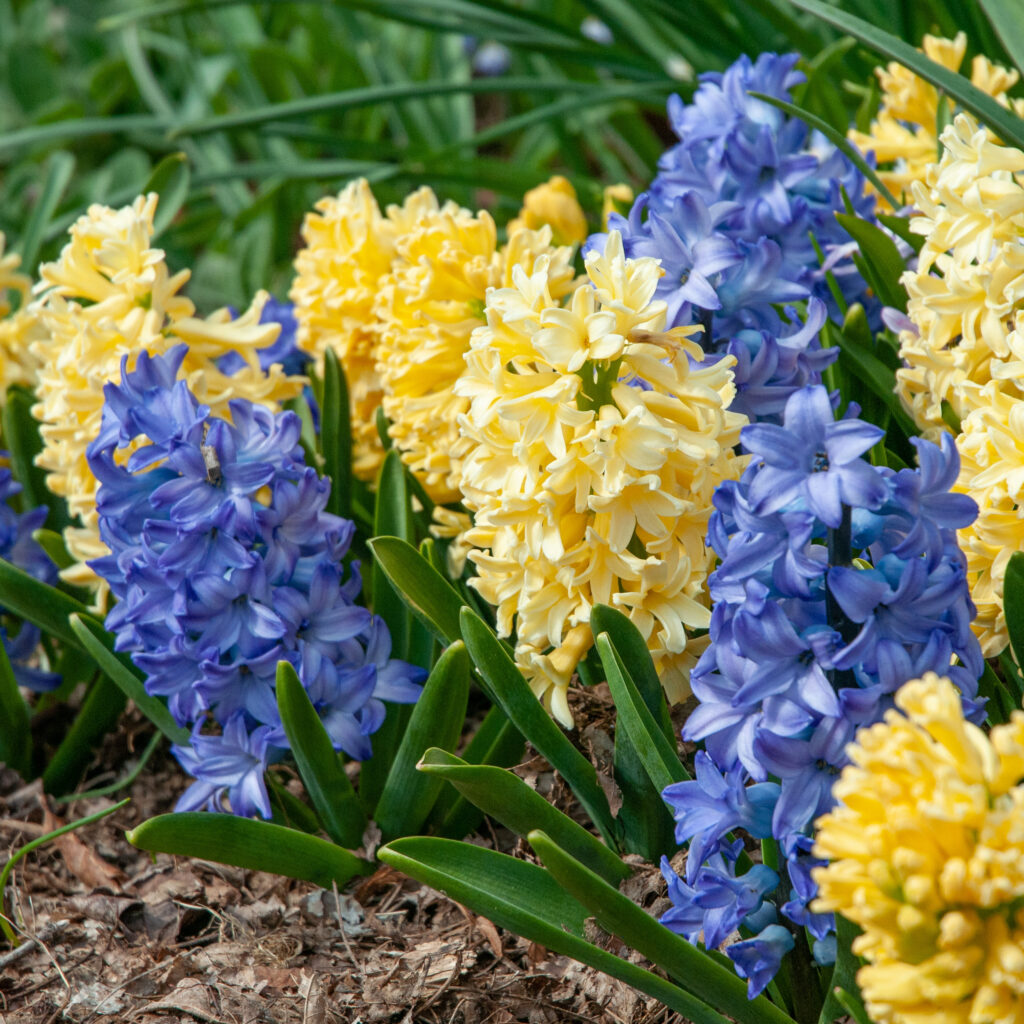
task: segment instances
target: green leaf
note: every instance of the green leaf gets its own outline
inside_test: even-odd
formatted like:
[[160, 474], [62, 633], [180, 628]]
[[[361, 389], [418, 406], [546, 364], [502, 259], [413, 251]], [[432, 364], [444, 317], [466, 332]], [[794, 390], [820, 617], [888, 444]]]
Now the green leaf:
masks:
[[924, 236], [913, 232], [910, 226], [910, 217], [901, 215], [878, 213], [878, 221], [912, 247], [915, 253], [919, 253], [924, 243]]
[[[670, 855], [678, 847], [674, 835], [674, 822], [625, 727], [615, 729], [614, 750], [615, 779], [623, 793], [623, 801], [617, 817], [625, 849], [643, 856], [649, 861], [656, 861], [663, 855]], [[629, 677], [671, 749], [675, 747], [675, 736], [660, 682], [644, 638], [625, 614], [609, 606], [597, 605], [591, 610], [590, 625], [595, 634], [606, 633], [623, 665], [629, 665]]]
[[31, 622], [50, 635], [85, 653], [81, 643], [69, 624], [69, 617], [75, 613], [85, 617], [90, 614], [85, 605], [59, 590], [41, 582], [6, 560], [0, 559], [0, 605], [12, 613]]
[[169, 123], [169, 119], [150, 115], [118, 115], [109, 117], [73, 118], [24, 128], [0, 135], [0, 154], [7, 154], [12, 150], [43, 144], [88, 138], [98, 135], [115, 134], [130, 136], [140, 132], [165, 130]]
[[470, 663], [464, 644], [457, 640], [444, 652], [432, 671], [415, 706], [375, 810], [375, 818], [385, 840], [418, 832], [426, 820], [443, 785], [442, 780], [416, 772], [416, 765], [429, 747], [436, 747], [452, 751], [458, 742], [464, 724], [469, 693]]
[[1019, 551], [1010, 556], [1004, 579], [1004, 612], [1011, 648], [1018, 666], [1024, 666], [1024, 553]]
[[446, 645], [461, 638], [459, 617], [462, 608], [467, 606], [450, 582], [421, 555], [411, 543], [398, 537], [379, 536], [368, 541], [376, 564], [392, 583], [395, 589], [418, 619]]
[[302, 780], [327, 834], [337, 843], [345, 847], [359, 847], [367, 824], [367, 819], [360, 800], [346, 774], [325, 728], [291, 663], [280, 661], [277, 666], [276, 681], [277, 702], [281, 720]]
[[[519, 762], [523, 754], [525, 741], [500, 707], [492, 706], [462, 754], [462, 760], [469, 764], [511, 767]], [[483, 812], [453, 787], [442, 791], [435, 804], [428, 824], [432, 832], [443, 837], [460, 839], [474, 831], [483, 819]]]
[[541, 829], [554, 837], [561, 846], [609, 882], [616, 885], [631, 874], [631, 870], [618, 855], [532, 789], [519, 777], [506, 769], [487, 765], [473, 765], [443, 750], [432, 748], [426, 751], [418, 767], [420, 772], [448, 781], [462, 794], [485, 813], [524, 838], [533, 830]]
[[845, 1012], [851, 1013], [848, 1003], [841, 1000], [840, 993], [844, 993], [849, 999], [860, 1002], [860, 991], [855, 977], [862, 961], [852, 952], [852, 942], [861, 931], [857, 926], [841, 915], [836, 915], [837, 939], [837, 958], [827, 988], [828, 994], [820, 1015], [819, 1024], [829, 1024]]
[[53, 795], [61, 795], [70, 791], [76, 786], [94, 756], [95, 749], [106, 735], [115, 729], [126, 702], [125, 694], [105, 675], [100, 675], [92, 684], [67, 733], [48, 763], [42, 777], [44, 789]]
[[[903, 408], [895, 392], [895, 378], [893, 370], [872, 352], [852, 339], [845, 330], [827, 323], [825, 329], [840, 348], [842, 361], [847, 364], [851, 378], [859, 381], [882, 400], [897, 426], [909, 437], [915, 436], [918, 432], [915, 424]], [[848, 316], [856, 310], [863, 316], [863, 310], [858, 303], [850, 308]]]
[[1018, 71], [1024, 72], [1024, 9], [1019, 0], [980, 0], [981, 6]]
[[10, 662], [5, 645], [0, 641], [0, 723], [0, 763], [5, 763], [27, 779], [31, 771], [31, 737], [29, 709], [21, 695]]
[[22, 503], [25, 510], [45, 505], [50, 509], [45, 525], [58, 533], [69, 523], [66, 504], [46, 486], [46, 473], [34, 463], [35, 456], [43, 449], [38, 422], [31, 416], [31, 409], [36, 400], [32, 393], [18, 386], [12, 386], [8, 391], [2, 414], [2, 424], [4, 443], [9, 452], [12, 472], [15, 479], [22, 487]]
[[33, 539], [42, 547], [46, 554], [57, 567], [62, 570], [74, 564], [74, 560], [68, 551], [62, 534], [46, 529], [36, 529], [32, 535]]
[[311, 882], [325, 888], [335, 885], [342, 887], [355, 876], [370, 873], [372, 865], [334, 844], [306, 833], [264, 821], [223, 814], [187, 812], [165, 814], [149, 819], [126, 834], [128, 841], [138, 848], [152, 852], [192, 857]]
[[171, 224], [188, 197], [191, 179], [191, 172], [187, 155], [181, 151], [165, 156], [156, 166], [140, 191], [143, 196], [152, 192], [159, 194], [160, 199], [154, 219], [153, 238], [157, 237]]
[[594, 915], [601, 927], [620, 938], [629, 948], [637, 951], [659, 966], [704, 1004], [730, 1016], [742, 1024], [793, 1024], [790, 1017], [762, 996], [748, 1001], [746, 985], [733, 971], [717, 962], [686, 940], [672, 932], [625, 896], [572, 857], [542, 832], [532, 832], [528, 838], [531, 845], [554, 878]]
[[487, 684], [492, 698], [505, 712], [516, 727], [563, 777], [587, 812], [607, 844], [616, 850], [616, 830], [607, 797], [599, 784], [595, 768], [570, 742], [541, 705], [505, 648], [483, 620], [466, 607], [460, 617], [463, 638], [479, 674]]
[[145, 678], [126, 653], [114, 651], [114, 637], [90, 614], [73, 613], [69, 617], [69, 626], [84, 650], [127, 698], [131, 699], [139, 710], [173, 743], [185, 746], [190, 744], [190, 734], [188, 730], [177, 725], [164, 702], [146, 692], [144, 684]]
[[[397, 450], [393, 449], [386, 454], [379, 472], [374, 527], [375, 534], [396, 537], [411, 544], [415, 540], [410, 505], [410, 498], [405, 467]], [[400, 658], [406, 657], [408, 649], [409, 613], [398, 593], [381, 568], [375, 563], [373, 570], [373, 611], [384, 619], [390, 630], [394, 655]]]
[[1024, 146], [1024, 122], [979, 89], [973, 86], [968, 79], [932, 61], [910, 44], [843, 10], [816, 0], [790, 0], [795, 6], [816, 16], [860, 40], [872, 49], [898, 62], [957, 100], [964, 109], [971, 112], [1003, 142], [1020, 148]]
[[75, 167], [75, 158], [67, 151], [57, 151], [49, 156], [46, 163], [46, 170], [41, 191], [17, 248], [22, 260], [22, 267], [35, 277], [39, 251], [46, 227], [53, 216], [72, 178]]
[[818, 116], [793, 104], [770, 95], [755, 91], [749, 91], [750, 95], [780, 109], [804, 122], [810, 127], [822, 133], [852, 162], [894, 209], [898, 209], [902, 204], [895, 199], [874, 170], [865, 160], [863, 156], [844, 134]]
[[325, 473], [331, 479], [331, 489], [327, 507], [327, 512], [347, 518], [351, 516], [351, 457], [352, 447], [349, 392], [346, 377], [334, 351], [329, 348], [325, 351], [320, 441]]
[[[391, 83], [316, 95], [280, 103], [254, 107], [250, 109], [176, 125], [168, 134], [171, 139], [217, 132], [306, 116], [327, 111], [338, 111], [396, 101], [421, 99], [425, 96], [444, 96], [456, 94], [518, 94], [544, 92], [560, 95], [570, 91], [586, 94], [587, 103], [601, 103], [608, 89], [621, 89], [624, 83], [608, 82], [601, 86], [591, 81], [579, 81], [563, 77], [548, 79], [525, 77], [503, 76], [497, 78], [479, 78], [459, 81], [435, 80]], [[678, 89], [678, 82], [662, 79], [648, 82], [648, 93], [652, 100], [657, 100], [667, 92]], [[3, 148], [4, 139], [0, 136], [0, 152]]]
[[906, 291], [899, 279], [907, 267], [892, 240], [877, 226], [849, 213], [836, 213], [836, 219], [857, 244], [867, 272], [866, 279], [884, 305], [896, 308], [905, 312], [908, 300]]
[[656, 790], [660, 792], [673, 783], [686, 781], [689, 777], [672, 744], [666, 738], [637, 689], [609, 637], [605, 632], [596, 638], [596, 646], [606, 673], [607, 680], [617, 710], [616, 729], [624, 729], [634, 750], [644, 766]]
[[695, 1000], [678, 987], [629, 962], [604, 951], [583, 938], [587, 911], [558, 884], [547, 871], [533, 864], [491, 850], [446, 839], [412, 837], [394, 841], [378, 851], [379, 859], [417, 880], [445, 892], [448, 896], [506, 929], [559, 954], [566, 955], [618, 979], [655, 998], [697, 1024], [727, 1024], [722, 1017], [695, 1017]]

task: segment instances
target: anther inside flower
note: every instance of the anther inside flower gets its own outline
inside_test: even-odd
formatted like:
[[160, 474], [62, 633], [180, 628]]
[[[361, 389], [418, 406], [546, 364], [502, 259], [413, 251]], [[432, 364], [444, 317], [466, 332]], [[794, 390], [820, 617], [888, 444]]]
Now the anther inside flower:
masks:
[[487, 293], [487, 324], [472, 333], [466, 371], [454, 388], [469, 404], [460, 420], [463, 491], [475, 523], [466, 536], [478, 574], [472, 585], [496, 607], [501, 634], [515, 634], [517, 662], [559, 721], [572, 724], [566, 692], [577, 665], [593, 644], [588, 615], [595, 602], [614, 605], [627, 614], [644, 634], [670, 697], [681, 699], [695, 652], [686, 630], [706, 628], [709, 618], [703, 584], [711, 563], [704, 539], [712, 491], [721, 480], [736, 477], [743, 466], [732, 451], [745, 418], [727, 410], [733, 394], [729, 359], [701, 366], [701, 350], [689, 338], [696, 328], [665, 330], [665, 303], [653, 297], [661, 272], [655, 259], [626, 259], [618, 232], [611, 232], [604, 250], [586, 253], [587, 278], [562, 307], [551, 284], [559, 262], [543, 254], [529, 271], [516, 267], [509, 286]]

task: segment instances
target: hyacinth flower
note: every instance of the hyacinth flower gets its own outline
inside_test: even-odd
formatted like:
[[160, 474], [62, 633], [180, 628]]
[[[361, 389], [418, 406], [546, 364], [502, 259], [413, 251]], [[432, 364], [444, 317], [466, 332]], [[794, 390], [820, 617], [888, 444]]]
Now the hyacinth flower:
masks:
[[[191, 273], [187, 269], [172, 273], [163, 250], [152, 245], [158, 196], [150, 193], [117, 210], [95, 203], [70, 229], [70, 239], [55, 261], [40, 266], [40, 295], [33, 305], [38, 321], [31, 350], [39, 366], [33, 385], [38, 401], [31, 412], [39, 422], [43, 446], [36, 463], [47, 472], [47, 487], [67, 500], [69, 513], [78, 521], [64, 530], [65, 544], [75, 563], [61, 573], [68, 582], [97, 589], [97, 605], [105, 603], [101, 582], [86, 563], [108, 553], [99, 535], [96, 496], [97, 481], [89, 467], [85, 448], [100, 430], [104, 383], [117, 379], [125, 355], [131, 365], [139, 352], [159, 354], [183, 342], [188, 347], [180, 368], [196, 395], [219, 415], [230, 415], [228, 401], [242, 397], [272, 409], [301, 393], [307, 379], [287, 375], [278, 363], [265, 370], [255, 352], [273, 343], [281, 330], [276, 323], [259, 321], [267, 293], [259, 293], [248, 310], [234, 319], [227, 308], [202, 318], [182, 291]], [[243, 363], [225, 372], [217, 363], [228, 353], [235, 353]]]
[[[836, 420], [827, 391], [821, 386], [799, 389], [787, 400], [782, 425], [754, 424], [742, 429], [741, 442], [753, 457], [739, 481], [725, 481], [716, 492], [708, 535], [721, 561], [708, 582], [713, 606], [709, 645], [690, 677], [698, 703], [683, 729], [684, 739], [703, 742], [695, 780], [670, 786], [663, 793], [677, 820], [676, 840], [691, 843], [683, 882], [663, 863], [675, 907], [663, 918], [665, 925], [710, 945], [730, 930], [744, 929], [744, 941], [725, 947], [753, 995], [765, 988], [787, 950], [808, 959], [803, 928], [815, 939], [813, 953], [823, 963], [834, 954], [833, 919], [814, 907], [812, 823], [834, 805], [833, 785], [857, 729], [882, 719], [902, 683], [928, 672], [939, 672], [956, 682], [968, 718], [981, 714], [977, 682], [984, 664], [970, 625], [973, 611], [955, 531], [972, 520], [977, 509], [970, 497], [948, 493], [959, 466], [955, 446], [917, 440], [920, 467], [896, 471], [871, 465], [864, 457], [883, 432], [851, 415]], [[733, 829], [771, 844], [778, 858], [741, 874]]]
[[744, 55], [725, 71], [705, 74], [689, 105], [674, 96], [669, 102], [669, 119], [680, 142], [662, 154], [655, 179], [626, 216], [611, 214], [608, 227], [621, 231], [628, 256], [660, 258], [664, 271], [656, 296], [667, 303], [669, 326], [699, 323], [706, 328], [700, 342], [707, 354], [730, 354], [736, 361], [736, 409], [752, 419], [778, 422], [787, 398], [798, 388], [817, 383], [837, 353], [822, 349], [817, 336], [829, 311], [838, 313], [825, 270], [835, 278], [846, 302], [860, 301], [876, 316], [877, 309], [851, 259], [852, 242], [834, 216], [844, 210], [844, 190], [858, 217], [873, 219], [874, 204], [855, 165], [800, 120], [749, 94], [755, 91], [787, 101], [804, 76], [793, 68], [799, 55], [761, 54], [754, 63]]
[[97, 476], [100, 535], [112, 553], [90, 564], [118, 598], [105, 623], [145, 675], [147, 692], [164, 697], [177, 723], [193, 727], [192, 746], [173, 750], [196, 781], [180, 800], [177, 809], [221, 809], [225, 798], [234, 814], [270, 816], [263, 771], [289, 748], [277, 710], [274, 683], [277, 664], [285, 660], [295, 668], [336, 749], [359, 761], [372, 755], [371, 736], [385, 718], [383, 701], [410, 702], [417, 698], [423, 671], [390, 657], [390, 637], [382, 621], [355, 603], [361, 587], [358, 565], [342, 566], [354, 531], [353, 523], [325, 512], [330, 482], [306, 465], [298, 441], [300, 424], [294, 413], [275, 414], [244, 399], [230, 402], [231, 421], [213, 415], [178, 377], [186, 350], [178, 345], [161, 357], [140, 354], [134, 371], [123, 360], [120, 384], [107, 383], [100, 433], [88, 450], [89, 466]]
[[988, 735], [964, 718], [962, 694], [950, 680], [929, 672], [901, 688], [884, 720], [860, 731], [833, 791], [837, 807], [819, 819], [813, 854], [828, 864], [812, 872], [819, 893], [811, 909], [824, 913], [840, 912], [863, 930], [853, 941], [852, 952], [867, 961], [856, 975], [871, 1019], [881, 1024], [915, 1024], [927, 1020], [955, 1024], [1021, 1021], [1024, 992], [1024, 834], [1020, 823], [1024, 802], [1024, 713], [1015, 710], [1009, 723], [995, 726]]
[[738, 475], [741, 465], [734, 452], [743, 418], [728, 408], [733, 392], [728, 359], [703, 366], [691, 327], [665, 331], [665, 304], [655, 297], [660, 272], [656, 260], [626, 258], [618, 232], [610, 232], [604, 251], [590, 250], [585, 257], [587, 276], [564, 306], [558, 299], [563, 270], [558, 254], [539, 257], [531, 273], [517, 266], [510, 286], [488, 292], [487, 324], [473, 332], [464, 373], [454, 387], [467, 409], [460, 419], [463, 500], [475, 518], [465, 537], [477, 574], [470, 584], [496, 608], [500, 635], [515, 635], [516, 662], [559, 722], [572, 726], [567, 687], [593, 642], [589, 610], [597, 603], [611, 604], [628, 616], [645, 638], [670, 701], [687, 694], [686, 678], [700, 644], [693, 634], [708, 627], [705, 583], [712, 559], [704, 540], [714, 486]]

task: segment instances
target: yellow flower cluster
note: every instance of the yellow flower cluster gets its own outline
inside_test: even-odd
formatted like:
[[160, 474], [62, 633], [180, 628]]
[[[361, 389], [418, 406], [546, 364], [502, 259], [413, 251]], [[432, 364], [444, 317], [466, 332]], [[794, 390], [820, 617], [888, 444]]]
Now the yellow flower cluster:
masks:
[[993, 141], [968, 114], [960, 114], [942, 134], [944, 151], [940, 162], [929, 169], [926, 182], [913, 185], [915, 205], [921, 214], [911, 221], [912, 230], [926, 236], [917, 267], [901, 277], [909, 295], [908, 312], [915, 328], [901, 332], [901, 355], [906, 365], [897, 372], [897, 391], [926, 435], [933, 437], [947, 429], [943, 417], [944, 405], [960, 422], [961, 477], [957, 488], [971, 495], [981, 507], [978, 520], [960, 533], [978, 614], [975, 624], [985, 655], [997, 655], [1008, 643], [1002, 613], [1002, 581], [1010, 554], [1024, 548], [1024, 451], [1019, 444], [1024, 383], [1024, 188], [1016, 176], [1024, 171], [1024, 152]]
[[[529, 193], [519, 219], [509, 226], [510, 244], [498, 248], [496, 224], [485, 211], [476, 215], [452, 202], [440, 203], [429, 188], [421, 188], [382, 214], [365, 180], [355, 181], [337, 196], [321, 200], [302, 226], [306, 245], [295, 261], [297, 275], [291, 293], [299, 326], [298, 343], [321, 360], [328, 347], [337, 352], [350, 386], [355, 474], [366, 481], [375, 477], [384, 453], [374, 423], [380, 405], [391, 423], [390, 438], [436, 502], [454, 502], [460, 499], [458, 466], [452, 459], [457, 436], [456, 417], [465, 406], [451, 389], [464, 367], [463, 356], [474, 328], [482, 323], [486, 289], [507, 284], [512, 267], [521, 263], [529, 270], [539, 253], [553, 253], [552, 231], [573, 242], [582, 240], [587, 224], [569, 182], [555, 178]], [[563, 294], [572, 279], [569, 249], [561, 250], [558, 258], [564, 270]]]
[[[7, 388], [14, 384], [29, 386], [33, 385], [35, 373], [35, 361], [28, 350], [37, 328], [37, 317], [30, 305], [31, 279], [19, 271], [21, 259], [17, 253], [4, 254], [6, 237], [0, 231], [0, 406], [4, 402]], [[12, 307], [11, 296], [17, 296], [17, 308]]]
[[[867, 134], [851, 129], [848, 136], [863, 152], [874, 151], [879, 166], [878, 176], [896, 198], [910, 198], [913, 184], [924, 180], [927, 169], [935, 160], [938, 149], [938, 133], [953, 112], [940, 110], [940, 104], [947, 103], [935, 87], [902, 65], [892, 61], [885, 69], [878, 70], [883, 103]], [[978, 55], [972, 62], [970, 83], [1005, 105], [1011, 104], [1005, 93], [1018, 81], [1018, 72], [1001, 67]], [[966, 49], [966, 35], [961, 31], [953, 40], [927, 35], [923, 38], [922, 49], [929, 59], [954, 72], [959, 71]], [[1023, 101], [1013, 100], [1013, 106], [1019, 112], [1024, 109]]]
[[[70, 512], [82, 525], [66, 530], [65, 541], [77, 564], [66, 571], [66, 579], [82, 585], [98, 586], [98, 580], [84, 562], [107, 552], [99, 536], [95, 500], [97, 485], [85, 459], [86, 446], [98, 435], [103, 405], [103, 384], [119, 378], [122, 356], [131, 368], [141, 350], [157, 355], [184, 341], [189, 346], [182, 371], [197, 398], [222, 416], [229, 416], [228, 400], [239, 397], [272, 407], [300, 393], [306, 378], [286, 376], [276, 363], [267, 374], [261, 370], [256, 350], [274, 342], [280, 325], [258, 323], [266, 293], [259, 295], [243, 315], [234, 320], [226, 309], [205, 318], [196, 317], [193, 303], [180, 293], [190, 274], [187, 270], [171, 275], [163, 251], [150, 245], [158, 197], [152, 193], [119, 210], [94, 204], [70, 229], [71, 239], [55, 262], [40, 267], [42, 294], [36, 305], [40, 334], [31, 348], [39, 363], [35, 415], [45, 445], [36, 462], [47, 471], [50, 490], [66, 498]], [[235, 351], [246, 364], [230, 377], [217, 368], [218, 358]]]
[[556, 255], [539, 255], [533, 267], [515, 266], [510, 285], [488, 293], [485, 325], [472, 333], [466, 371], [454, 388], [469, 404], [460, 420], [463, 493], [475, 523], [466, 536], [479, 575], [471, 583], [496, 608], [500, 634], [516, 633], [516, 659], [535, 691], [562, 724], [572, 725], [566, 690], [577, 665], [593, 642], [588, 619], [594, 603], [612, 604], [626, 613], [645, 636], [670, 700], [683, 697], [696, 646], [685, 630], [707, 628], [709, 617], [704, 582], [712, 561], [703, 541], [715, 486], [738, 475], [744, 462], [732, 452], [746, 417], [727, 411], [734, 393], [730, 360], [695, 367], [688, 358], [701, 359], [700, 347], [686, 339], [696, 328], [666, 329], [666, 305], [653, 297], [661, 269], [655, 259], [625, 259], [620, 234], [612, 232], [603, 253], [592, 251], [586, 257], [587, 276], [564, 306], [556, 293], [564, 274]]
[[812, 910], [840, 912], [863, 929], [852, 950], [868, 961], [857, 976], [873, 1021], [889, 1024], [1023, 1024], [1024, 1013], [1024, 713], [1015, 711], [1011, 723], [993, 728], [990, 737], [963, 719], [960, 697], [952, 683], [931, 673], [904, 686], [895, 697], [900, 712], [888, 711], [885, 721], [860, 732], [850, 751], [852, 762], [832, 789], [839, 807], [819, 820], [814, 854], [833, 862], [815, 872], [820, 894]]

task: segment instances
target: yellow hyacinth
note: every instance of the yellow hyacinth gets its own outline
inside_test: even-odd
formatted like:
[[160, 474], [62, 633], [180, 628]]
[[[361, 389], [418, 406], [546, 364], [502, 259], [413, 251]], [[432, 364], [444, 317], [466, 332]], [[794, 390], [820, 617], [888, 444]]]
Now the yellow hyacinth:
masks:
[[38, 317], [30, 302], [31, 279], [20, 271], [21, 257], [15, 253], [5, 253], [5, 235], [0, 231], [0, 406], [4, 402], [8, 386], [16, 384], [32, 387], [35, 378], [36, 361], [29, 350], [38, 329]]
[[382, 281], [376, 306], [379, 334], [376, 365], [383, 387], [382, 405], [390, 424], [389, 434], [407, 465], [420, 478], [433, 501], [443, 504], [461, 500], [459, 460], [455, 452], [459, 439], [457, 420], [468, 404], [453, 388], [465, 368], [465, 357], [473, 330], [484, 322], [484, 301], [489, 289], [508, 285], [517, 266], [530, 273], [539, 257], [549, 257], [551, 285], [558, 298], [568, 290], [574, 277], [570, 248], [552, 246], [550, 228], [520, 229], [499, 250], [495, 222], [484, 210], [475, 215], [451, 202], [440, 205], [428, 190], [422, 190], [429, 198], [397, 239], [397, 253], [390, 276]]
[[900, 352], [905, 365], [897, 371], [897, 391], [927, 437], [949, 430], [944, 413], [961, 427], [956, 442], [962, 460], [958, 488], [979, 503], [979, 519], [958, 534], [968, 561], [968, 576], [978, 613], [973, 625], [987, 657], [998, 655], [1009, 642], [1002, 611], [1003, 581], [1010, 554], [1024, 548], [1024, 496], [1020, 484], [1023, 452], [1016, 443], [1024, 418], [1024, 187], [1019, 179], [1024, 170], [1024, 151], [997, 143], [968, 114], [962, 114], [942, 133], [943, 153], [940, 162], [929, 169], [926, 182], [913, 185], [915, 205], [920, 212], [910, 226], [925, 237], [917, 267], [903, 274], [913, 328], [900, 332]]
[[588, 233], [585, 213], [580, 205], [574, 187], [565, 177], [555, 175], [547, 182], [525, 193], [523, 206], [517, 218], [508, 224], [509, 238], [522, 228], [538, 230], [546, 225], [551, 228], [553, 244], [558, 245], [579, 245], [584, 241]]
[[[39, 364], [34, 415], [39, 421], [44, 446], [36, 461], [47, 473], [47, 486], [67, 500], [70, 513], [81, 522], [64, 533], [68, 549], [78, 563], [65, 572], [66, 579], [82, 585], [98, 586], [98, 580], [83, 562], [108, 553], [99, 536], [95, 501], [97, 485], [85, 458], [86, 447], [98, 435], [103, 405], [103, 384], [120, 378], [122, 357], [127, 357], [130, 370], [141, 350], [157, 355], [184, 341], [190, 346], [181, 371], [198, 399], [222, 416], [229, 416], [228, 400], [241, 397], [271, 407], [300, 393], [306, 378], [285, 376], [279, 364], [264, 374], [255, 351], [274, 342], [280, 325], [258, 323], [266, 294], [262, 292], [244, 314], [233, 320], [226, 309], [206, 318], [196, 317], [193, 303], [180, 293], [190, 271], [170, 272], [163, 251], [152, 246], [153, 223], [158, 197], [152, 194], [118, 210], [95, 204], [70, 229], [71, 239], [55, 262], [42, 265], [37, 306], [39, 334], [31, 349]], [[232, 351], [242, 357], [245, 365], [230, 377], [217, 369], [216, 360]]]
[[964, 719], [959, 694], [949, 680], [930, 674], [906, 684], [895, 697], [901, 711], [888, 711], [884, 722], [860, 731], [849, 751], [852, 761], [832, 789], [839, 806], [818, 820], [814, 854], [832, 862], [813, 873], [820, 892], [813, 911], [842, 913], [863, 929], [852, 950], [868, 962], [857, 974], [870, 1016], [879, 1024], [1019, 1024], [1024, 1021], [1024, 712], [1015, 711], [1009, 724], [993, 727], [990, 737]]
[[712, 562], [704, 538], [714, 487], [743, 468], [733, 449], [746, 418], [727, 410], [734, 393], [730, 359], [697, 368], [688, 357], [701, 358], [701, 349], [687, 338], [696, 328], [666, 329], [666, 304], [653, 298], [660, 272], [656, 259], [625, 259], [620, 234], [611, 232], [604, 252], [591, 251], [586, 258], [587, 276], [563, 306], [556, 286], [564, 277], [556, 255], [540, 255], [533, 267], [515, 266], [510, 283], [487, 294], [486, 324], [473, 332], [465, 372], [454, 389], [468, 404], [460, 419], [462, 488], [475, 525], [465, 536], [478, 575], [471, 583], [496, 608], [499, 633], [516, 636], [516, 659], [537, 694], [561, 723], [572, 725], [566, 692], [577, 665], [592, 645], [589, 613], [595, 603], [611, 604], [627, 614], [644, 635], [670, 699], [685, 696], [689, 669], [699, 649], [686, 630], [707, 628], [709, 615], [704, 583]]
[[[886, 68], [877, 71], [882, 93], [881, 109], [866, 134], [851, 128], [849, 138], [864, 152], [874, 152], [879, 166], [878, 176], [894, 196], [909, 201], [914, 183], [924, 181], [928, 166], [935, 161], [938, 145], [938, 134], [953, 111], [940, 109], [948, 100], [941, 97], [937, 89], [901, 64], [892, 61]], [[1004, 105], [1010, 105], [1006, 93], [1018, 80], [1018, 72], [1000, 67], [981, 55], [973, 59], [970, 80], [972, 84]], [[928, 58], [953, 72], [959, 71], [966, 49], [966, 35], [961, 31], [953, 40], [927, 35], [923, 37], [922, 48]], [[1014, 100], [1013, 105], [1019, 114], [1024, 108], [1020, 100]], [[888, 204], [880, 197], [879, 202], [888, 210]]]

